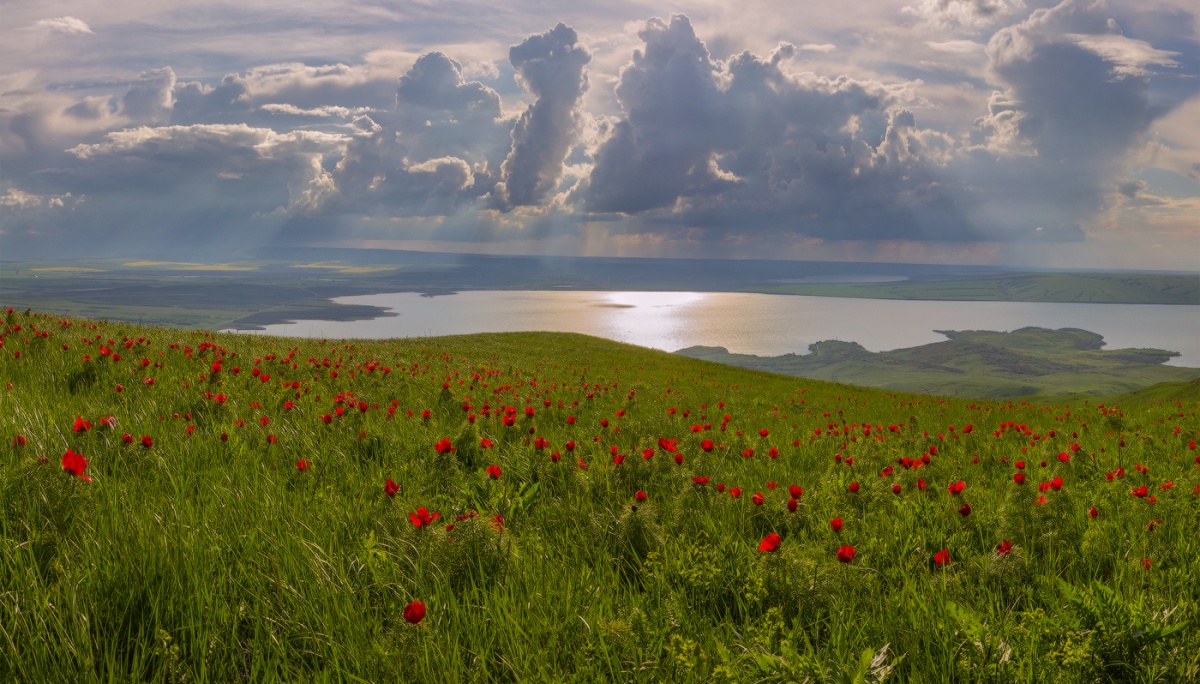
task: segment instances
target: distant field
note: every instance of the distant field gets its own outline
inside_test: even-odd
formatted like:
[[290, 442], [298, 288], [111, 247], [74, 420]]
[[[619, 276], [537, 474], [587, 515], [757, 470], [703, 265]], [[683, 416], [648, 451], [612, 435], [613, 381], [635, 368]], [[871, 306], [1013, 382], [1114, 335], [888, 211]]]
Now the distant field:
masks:
[[815, 379], [887, 389], [950, 396], [998, 399], [1035, 396], [1078, 395], [1105, 396], [1135, 391], [1159, 383], [1184, 382], [1200, 377], [1200, 369], [1162, 365], [1177, 353], [1152, 349], [1102, 349], [1103, 338], [1093, 333], [1074, 329], [1054, 330], [1027, 328], [1007, 333], [983, 331], [944, 331], [950, 340], [912, 348], [873, 353], [852, 342], [824, 341], [811, 345], [811, 354], [768, 357], [730, 353], [722, 347], [693, 347], [677, 351], [684, 356], [755, 369]]

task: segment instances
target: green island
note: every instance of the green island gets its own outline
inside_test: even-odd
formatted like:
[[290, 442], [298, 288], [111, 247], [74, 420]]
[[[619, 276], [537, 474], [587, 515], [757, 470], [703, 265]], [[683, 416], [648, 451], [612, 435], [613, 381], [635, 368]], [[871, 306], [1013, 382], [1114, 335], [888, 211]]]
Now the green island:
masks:
[[731, 353], [723, 347], [694, 346], [676, 351], [677, 355], [801, 377], [894, 390], [963, 397], [1009, 398], [1077, 394], [1107, 396], [1137, 390], [1157, 383], [1190, 381], [1200, 377], [1200, 368], [1164, 365], [1176, 352], [1154, 349], [1103, 349], [1103, 337], [1085, 330], [1028, 327], [1009, 332], [979, 331], [935, 331], [947, 336], [947, 341], [884, 352], [870, 352], [857, 343], [829, 340], [810, 344], [810, 353], [802, 355], [761, 356]]
[[[574, 334], [519, 333], [399, 340], [330, 341], [213, 333], [9, 309], [0, 328], [0, 682], [210, 681], [595, 682], [1185, 682], [1200, 676], [1200, 419], [1197, 381], [1160, 384], [1116, 397], [1019, 400], [934, 396], [837, 384], [728, 366]], [[1054, 347], [1065, 334], [1077, 340], [1072, 358], [1102, 359], [1089, 332], [1024, 332], [1027, 347]], [[991, 345], [998, 333], [955, 333], [953, 343]], [[1049, 352], [1028, 357], [1028, 370], [1056, 370]], [[1149, 363], [1166, 353], [1139, 349], [1126, 355]]]

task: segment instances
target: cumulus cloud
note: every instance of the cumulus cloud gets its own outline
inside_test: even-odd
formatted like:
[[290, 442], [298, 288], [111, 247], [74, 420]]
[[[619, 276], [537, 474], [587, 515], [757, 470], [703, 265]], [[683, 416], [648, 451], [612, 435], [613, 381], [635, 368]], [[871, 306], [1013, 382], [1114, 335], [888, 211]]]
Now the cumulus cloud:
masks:
[[501, 182], [497, 184], [493, 197], [495, 206], [503, 209], [540, 203], [554, 190], [563, 174], [563, 163], [577, 136], [581, 123], [580, 102], [589, 84], [584, 69], [590, 60], [589, 52], [579, 43], [576, 31], [560, 23], [550, 31], [532, 36], [510, 49], [510, 60], [519, 81], [537, 99], [520, 116], [512, 130], [512, 147], [501, 167]]

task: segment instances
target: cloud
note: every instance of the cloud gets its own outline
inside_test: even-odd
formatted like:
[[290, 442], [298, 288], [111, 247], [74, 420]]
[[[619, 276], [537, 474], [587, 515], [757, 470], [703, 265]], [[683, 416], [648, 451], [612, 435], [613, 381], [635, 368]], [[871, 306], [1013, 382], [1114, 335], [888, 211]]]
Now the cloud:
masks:
[[519, 81], [537, 99], [518, 118], [512, 132], [512, 147], [501, 167], [501, 181], [496, 186], [493, 197], [495, 206], [502, 209], [538, 204], [547, 198], [556, 187], [563, 173], [563, 163], [575, 141], [581, 125], [580, 102], [589, 84], [584, 69], [590, 60], [589, 52], [579, 43], [576, 31], [560, 23], [552, 30], [532, 36], [510, 49], [510, 60]]
[[994, 22], [1011, 13], [1016, 9], [1023, 6], [1022, 0], [922, 0], [918, 5], [904, 7], [903, 12], [920, 20], [943, 28], [967, 27], [974, 28]]
[[31, 28], [44, 29], [63, 34], [92, 34], [93, 32], [87, 23], [77, 18], [69, 16], [44, 19], [35, 22]]

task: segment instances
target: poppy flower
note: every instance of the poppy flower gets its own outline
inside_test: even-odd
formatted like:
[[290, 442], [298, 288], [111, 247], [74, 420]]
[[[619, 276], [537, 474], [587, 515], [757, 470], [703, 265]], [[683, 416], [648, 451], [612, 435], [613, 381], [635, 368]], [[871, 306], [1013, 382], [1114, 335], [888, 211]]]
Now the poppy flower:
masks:
[[500, 478], [502, 474], [501, 468], [497, 465], [493, 464], [494, 465], [490, 465], [486, 468], [486, 472], [490, 479], [496, 480]]
[[951, 495], [957, 495], [961, 493], [965, 487], [965, 483], [962, 480], [949, 484], [947, 488]]
[[897, 495], [901, 493], [902, 489], [901, 485], [897, 483], [897, 484], [892, 485], [891, 489], [893, 493]]
[[1141, 498], [1146, 497], [1148, 490], [1146, 485], [1142, 485], [1139, 487], [1131, 490], [1131, 494], [1136, 497]]
[[389, 478], [385, 482], [385, 486], [384, 490], [386, 495], [393, 498], [399, 489], [399, 485], [395, 482]]
[[762, 505], [765, 501], [765, 497], [759, 492], [755, 492], [752, 498], [753, 503], [756, 505]]
[[718, 493], [724, 493], [726, 490], [726, 485], [723, 483], [718, 483], [716, 487]]
[[958, 510], [959, 514], [963, 517], [966, 517], [970, 515], [972, 510], [970, 505], [968, 503], [964, 503]]
[[839, 517], [835, 517], [829, 521], [829, 525], [834, 532], [840, 532], [843, 527], [843, 520]]
[[635, 494], [635, 500], [640, 503], [647, 501], [647, 496], [646, 492], [642, 490], [638, 490]]
[[310, 462], [305, 459], [299, 459], [296, 464], [297, 471], [304, 471], [310, 468]]
[[1013, 475], [1013, 479], [1014, 483], [1019, 484], [1023, 484], [1025, 480], [1025, 474], [1018, 472]]
[[141, 437], [141, 443], [144, 448], [151, 448], [153, 445], [153, 440], [149, 435]]
[[435, 443], [435, 449], [439, 454], [452, 452], [456, 450], [449, 438], [444, 438]]
[[435, 512], [431, 513], [424, 507], [420, 507], [414, 512], [409, 512], [410, 520], [414, 527], [419, 528], [430, 523], [440, 517], [440, 513]]
[[1148, 557], [1143, 559], [1142, 563], [1144, 568], [1148, 570], [1151, 568], [1152, 564], [1151, 558]]
[[938, 567], [942, 567], [950, 562], [950, 556], [947, 549], [942, 549], [934, 554], [933, 561]]
[[423, 602], [419, 601], [412, 601], [406, 605], [403, 615], [405, 620], [410, 623], [417, 624], [423, 620], [426, 614], [426, 608]]
[[774, 533], [770, 533], [764, 538], [762, 540], [758, 548], [759, 551], [768, 552], [773, 552], [777, 550], [782, 540], [778, 534]]
[[714, 447], [714, 443], [712, 439], [706, 439], [701, 442], [701, 449], [706, 452], [711, 452]]
[[729, 489], [729, 493], [730, 497], [734, 498], [738, 498], [742, 493], [742, 489], [736, 486]]
[[1012, 545], [1011, 541], [1006, 539], [996, 546], [996, 553], [1000, 555], [1008, 555], [1011, 553]]
[[1098, 517], [1098, 509], [1095, 507], [1090, 507], [1088, 510], [1088, 516], [1094, 519]]
[[794, 513], [798, 508], [798, 501], [794, 498], [790, 498], [787, 503], [787, 507], [790, 512]]
[[81, 454], [69, 449], [64, 454], [62, 458], [62, 466], [64, 470], [72, 475], [91, 482], [91, 478], [84, 474], [84, 471], [87, 467], [88, 463], [85, 457]]
[[793, 484], [789, 486], [789, 493], [792, 498], [798, 499], [802, 497], [803, 493], [803, 489], [797, 485]]
[[709, 482], [709, 477], [705, 476], [695, 476], [691, 479], [695, 484], [703, 486]]
[[852, 561], [855, 555], [855, 546], [845, 545], [838, 548], [836, 556], [839, 561], [843, 563], [848, 563]]
[[16, 434], [13, 440], [13, 446], [18, 447], [24, 447], [27, 442], [26, 437], [22, 434]]
[[480, 439], [480, 448], [490, 448], [495, 444], [489, 439], [485, 437]]
[[861, 487], [857, 481], [853, 481], [848, 487], [848, 491], [851, 493], [857, 493]]

